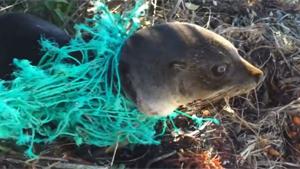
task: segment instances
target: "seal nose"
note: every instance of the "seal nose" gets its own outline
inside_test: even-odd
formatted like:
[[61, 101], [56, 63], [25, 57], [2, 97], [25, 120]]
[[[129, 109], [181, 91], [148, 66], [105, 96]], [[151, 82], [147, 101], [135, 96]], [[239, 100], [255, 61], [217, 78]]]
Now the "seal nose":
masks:
[[243, 59], [242, 58], [242, 62], [246, 69], [249, 74], [253, 77], [254, 77], [257, 83], [261, 82], [263, 79], [263, 75], [264, 75], [263, 71], [262, 71], [258, 68], [254, 66], [247, 61]]

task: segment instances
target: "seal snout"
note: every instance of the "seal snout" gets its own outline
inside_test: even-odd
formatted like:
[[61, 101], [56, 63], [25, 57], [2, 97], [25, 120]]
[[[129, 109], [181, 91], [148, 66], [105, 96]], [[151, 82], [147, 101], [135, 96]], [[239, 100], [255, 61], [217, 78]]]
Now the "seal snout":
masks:
[[255, 78], [256, 83], [260, 83], [263, 79], [264, 74], [263, 71], [249, 63], [249, 62], [243, 59], [242, 58], [242, 63], [245, 67], [247, 71], [250, 75], [251, 76]]

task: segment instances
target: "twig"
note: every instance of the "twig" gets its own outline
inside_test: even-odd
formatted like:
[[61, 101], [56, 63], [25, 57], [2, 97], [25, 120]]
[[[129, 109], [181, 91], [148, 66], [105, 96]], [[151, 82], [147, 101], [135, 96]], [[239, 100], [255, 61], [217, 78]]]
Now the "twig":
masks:
[[156, 158], [153, 159], [148, 162], [145, 168], [150, 168], [151, 165], [156, 162], [163, 160], [172, 156], [176, 154], [178, 152], [175, 150], [170, 153], [166, 154], [165, 154]]

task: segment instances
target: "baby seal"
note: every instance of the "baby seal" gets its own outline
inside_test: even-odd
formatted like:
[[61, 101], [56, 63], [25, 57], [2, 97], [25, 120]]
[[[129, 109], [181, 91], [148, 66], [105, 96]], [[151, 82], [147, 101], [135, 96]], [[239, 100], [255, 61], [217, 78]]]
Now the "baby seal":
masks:
[[[167, 115], [176, 109], [179, 105], [184, 105], [195, 100], [210, 100], [221, 97], [228, 96], [234, 96], [248, 91], [254, 88], [262, 78], [263, 72], [246, 61], [239, 55], [236, 48], [227, 40], [213, 32], [193, 24], [175, 22], [163, 24], [144, 29], [139, 30], [125, 42], [120, 55], [119, 69], [121, 78], [122, 86], [126, 95], [135, 102], [139, 110], [144, 113], [150, 115], [159, 115], [163, 116]], [[34, 66], [41, 60], [40, 46], [39, 42], [41, 36], [56, 41], [60, 46], [68, 43], [70, 38], [63, 30], [48, 22], [32, 15], [19, 13], [12, 13], [0, 16], [0, 79], [8, 79], [13, 69], [11, 65], [13, 58], [26, 59], [30, 60]]]
[[194, 24], [174, 22], [158, 25], [137, 31], [133, 36], [129, 38], [123, 47], [120, 59], [120, 71], [122, 83], [127, 96], [135, 102], [140, 111], [149, 115], [155, 115], [166, 116], [175, 110], [178, 106], [186, 104], [196, 100], [208, 100], [224, 96], [233, 96], [247, 92], [255, 87], [261, 80], [263, 76], [263, 72], [245, 60], [239, 55], [237, 49], [229, 41], [217, 34]]
[[9, 79], [11, 74], [13, 70], [12, 62], [14, 58], [23, 59], [27, 59], [31, 61], [35, 65], [38, 63], [41, 57], [40, 49], [41, 47], [38, 41], [39, 41], [42, 36], [48, 39], [56, 41], [60, 46], [69, 42], [70, 38], [63, 30], [52, 24], [46, 21], [34, 16], [29, 14], [19, 13], [9, 13], [9, 14], [0, 15], [0, 69], [1, 67], [0, 76], [1, 79]]

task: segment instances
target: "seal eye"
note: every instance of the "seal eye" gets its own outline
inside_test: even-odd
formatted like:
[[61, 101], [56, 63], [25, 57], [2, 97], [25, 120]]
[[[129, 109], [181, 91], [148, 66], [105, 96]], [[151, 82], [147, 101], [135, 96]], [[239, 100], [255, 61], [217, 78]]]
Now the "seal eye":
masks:
[[227, 70], [228, 67], [227, 64], [219, 64], [221, 65], [216, 65], [211, 68], [213, 69], [211, 69], [214, 76], [221, 76], [225, 74]]

